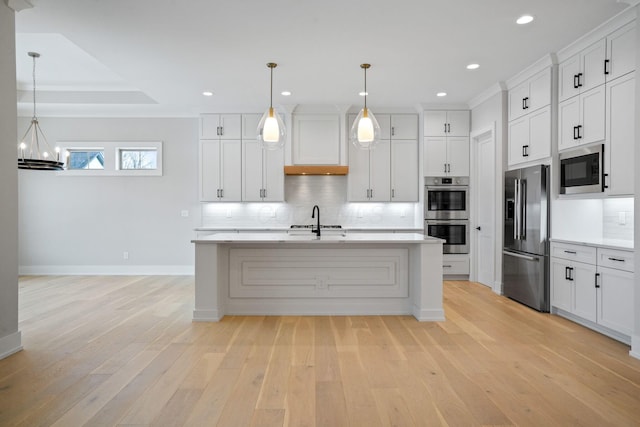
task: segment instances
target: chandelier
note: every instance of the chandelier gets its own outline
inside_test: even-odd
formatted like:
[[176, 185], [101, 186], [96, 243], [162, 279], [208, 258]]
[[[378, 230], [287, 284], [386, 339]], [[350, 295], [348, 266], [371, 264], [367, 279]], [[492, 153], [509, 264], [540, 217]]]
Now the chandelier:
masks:
[[40, 128], [36, 113], [36, 85], [35, 72], [36, 60], [41, 54], [34, 52], [28, 52], [28, 54], [33, 60], [33, 114], [31, 122], [27, 130], [18, 143], [18, 169], [45, 170], [64, 170], [64, 163], [60, 161], [60, 148], [56, 147], [52, 150], [44, 134]]

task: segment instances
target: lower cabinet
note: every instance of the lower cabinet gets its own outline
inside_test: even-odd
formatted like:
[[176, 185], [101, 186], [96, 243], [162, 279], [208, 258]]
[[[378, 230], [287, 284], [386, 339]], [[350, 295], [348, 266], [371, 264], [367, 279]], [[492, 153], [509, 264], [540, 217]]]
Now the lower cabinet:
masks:
[[633, 252], [629, 251], [564, 243], [553, 242], [551, 246], [551, 299], [552, 311], [580, 322], [599, 331], [622, 341], [628, 341], [632, 333], [634, 316], [633, 297], [634, 280], [633, 265]]
[[469, 255], [467, 254], [443, 254], [443, 276], [468, 276], [470, 272]]

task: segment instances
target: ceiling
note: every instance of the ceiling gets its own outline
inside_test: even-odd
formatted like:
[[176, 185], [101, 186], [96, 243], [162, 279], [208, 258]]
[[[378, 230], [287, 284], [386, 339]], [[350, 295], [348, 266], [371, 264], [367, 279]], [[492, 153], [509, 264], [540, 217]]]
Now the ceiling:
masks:
[[[38, 115], [107, 115], [194, 116], [201, 112], [230, 112], [263, 111], [269, 103], [269, 62], [279, 63], [274, 72], [274, 105], [334, 105], [340, 108], [362, 105], [363, 99], [357, 94], [363, 90], [362, 62], [373, 64], [367, 73], [368, 106], [386, 108], [465, 104], [496, 83], [508, 79], [548, 53], [555, 52], [638, 1], [602, 0], [314, 0], [27, 0], [33, 7], [16, 12], [16, 53], [19, 114], [31, 115], [32, 63], [27, 51], [40, 52], [36, 67]], [[536, 18], [530, 25], [517, 25], [514, 20], [526, 12]], [[477, 70], [466, 70], [467, 63], [481, 64]], [[209, 98], [201, 94], [206, 90], [215, 93]], [[435, 95], [442, 90], [449, 95], [440, 98]], [[279, 92], [289, 90], [293, 95], [286, 97]]]

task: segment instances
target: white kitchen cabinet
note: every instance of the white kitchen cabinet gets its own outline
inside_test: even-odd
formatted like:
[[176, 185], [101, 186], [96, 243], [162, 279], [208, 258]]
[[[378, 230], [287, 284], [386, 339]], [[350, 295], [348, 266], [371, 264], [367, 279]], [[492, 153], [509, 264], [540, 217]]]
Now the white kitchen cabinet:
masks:
[[200, 139], [200, 201], [241, 201], [242, 163], [242, 153], [241, 140], [205, 139]]
[[606, 39], [601, 39], [569, 58], [561, 62], [558, 67], [559, 95], [559, 102], [580, 94], [605, 83], [605, 76], [604, 71], [606, 52]]
[[605, 68], [605, 73], [606, 81], [609, 82], [615, 79], [635, 70], [636, 64], [635, 21], [621, 27], [607, 36], [607, 48]]
[[242, 114], [242, 133], [241, 137], [243, 141], [250, 140], [257, 140], [258, 134], [258, 124], [263, 114]]
[[348, 200], [352, 202], [377, 201], [389, 201], [391, 198], [391, 162], [390, 158], [391, 152], [390, 148], [391, 140], [381, 140], [372, 150], [363, 150], [349, 143], [349, 164], [348, 187]]
[[418, 143], [417, 139], [392, 139], [391, 144], [391, 201], [400, 202], [417, 202], [418, 198], [419, 178]]
[[570, 314], [571, 318], [597, 330], [618, 339], [626, 339], [631, 335], [633, 324], [634, 255], [632, 251], [565, 243], [551, 242], [551, 304], [554, 312], [561, 314]]
[[256, 139], [242, 140], [242, 168], [243, 172], [242, 189], [242, 201], [252, 201], [279, 202], [284, 201], [284, 150], [263, 150], [259, 145]]
[[468, 276], [470, 272], [469, 254], [443, 254], [443, 275], [448, 276]]
[[509, 122], [508, 127], [508, 162], [510, 166], [546, 158], [551, 155], [551, 111], [550, 106], [548, 106]]
[[203, 139], [223, 139], [240, 140], [242, 137], [242, 123], [241, 114], [202, 114], [200, 120], [201, 127], [200, 138]]
[[610, 329], [612, 329], [626, 335], [631, 335], [633, 331], [634, 311], [633, 301], [634, 283], [634, 273], [632, 272], [603, 267], [598, 267], [598, 276], [597, 317], [598, 323]]
[[570, 98], [560, 103], [558, 109], [559, 136], [558, 145], [558, 151], [582, 145], [589, 144], [605, 140], [605, 85], [601, 85], [574, 97]]
[[424, 172], [425, 176], [469, 176], [469, 137], [425, 137], [423, 154], [424, 158]]
[[546, 68], [525, 81], [510, 89], [508, 93], [508, 102], [509, 120], [514, 120], [525, 115], [533, 112], [550, 104], [551, 102], [551, 68]]
[[467, 110], [452, 110], [448, 111], [432, 110], [424, 111], [424, 136], [461, 136], [468, 137], [470, 130], [470, 112]]
[[607, 195], [634, 195], [634, 178], [635, 164], [634, 160], [635, 140], [635, 71], [606, 84], [606, 103], [607, 107], [606, 116], [605, 168], [606, 178], [605, 176], [606, 191]]

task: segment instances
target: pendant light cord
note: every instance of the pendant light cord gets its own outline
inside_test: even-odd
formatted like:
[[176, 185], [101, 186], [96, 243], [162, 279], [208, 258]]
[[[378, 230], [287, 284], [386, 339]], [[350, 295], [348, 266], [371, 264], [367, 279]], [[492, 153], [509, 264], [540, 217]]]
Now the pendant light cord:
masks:
[[273, 68], [275, 67], [270, 67], [270, 108], [272, 108], [273, 86]]
[[367, 107], [367, 82], [366, 78], [367, 72], [367, 67], [363, 67], [364, 69], [364, 107], [365, 111]]

